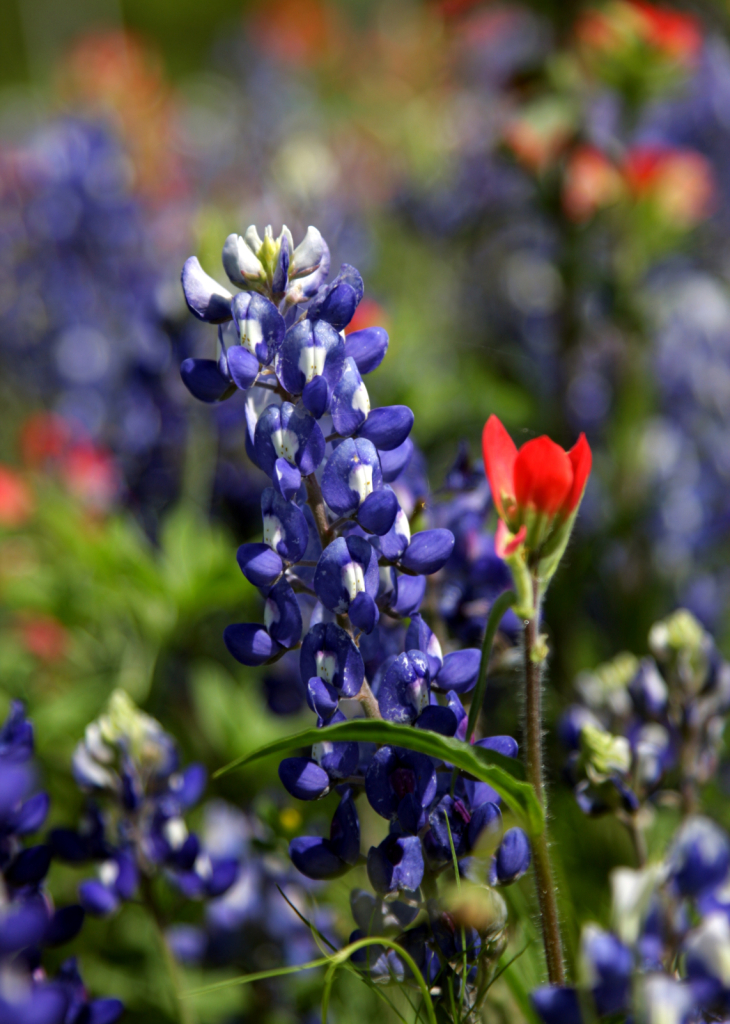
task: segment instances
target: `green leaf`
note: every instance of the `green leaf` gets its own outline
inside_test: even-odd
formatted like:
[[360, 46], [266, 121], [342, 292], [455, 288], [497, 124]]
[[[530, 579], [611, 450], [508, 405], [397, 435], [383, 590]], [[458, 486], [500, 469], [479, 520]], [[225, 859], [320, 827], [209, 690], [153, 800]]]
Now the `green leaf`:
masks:
[[214, 778], [263, 757], [314, 744], [329, 741], [371, 742], [407, 748], [445, 761], [493, 787], [531, 837], [539, 835], [544, 827], [544, 813], [530, 785], [524, 781], [524, 770], [521, 763], [498, 753], [432, 732], [377, 719], [357, 719], [319, 729], [312, 728], [266, 745], [249, 754], [241, 756], [217, 771]]

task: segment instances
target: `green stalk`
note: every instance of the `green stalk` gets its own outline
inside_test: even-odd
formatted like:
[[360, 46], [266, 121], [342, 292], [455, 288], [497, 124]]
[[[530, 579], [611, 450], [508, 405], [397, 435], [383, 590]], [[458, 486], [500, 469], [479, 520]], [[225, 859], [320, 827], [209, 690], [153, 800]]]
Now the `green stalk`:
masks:
[[[524, 623], [525, 695], [525, 759], [527, 780], [531, 785], [540, 804], [547, 811], [543, 782], [542, 741], [541, 678], [543, 660], [542, 643], [538, 643], [537, 624], [539, 620], [540, 599], [539, 582], [534, 580], [534, 601], [535, 615]], [[546, 828], [537, 836], [532, 838], [532, 854], [549, 980], [552, 985], [564, 985], [565, 975], [555, 886], [550, 859]]]

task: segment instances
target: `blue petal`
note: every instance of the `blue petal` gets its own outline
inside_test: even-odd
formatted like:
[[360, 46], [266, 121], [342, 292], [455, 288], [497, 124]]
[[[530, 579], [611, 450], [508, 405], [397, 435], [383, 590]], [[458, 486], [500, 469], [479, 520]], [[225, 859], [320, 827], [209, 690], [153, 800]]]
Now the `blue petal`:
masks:
[[450, 557], [454, 547], [455, 540], [452, 531], [445, 529], [424, 530], [414, 535], [405, 553], [401, 558], [401, 565], [412, 572], [424, 575], [429, 575], [436, 572], [444, 566]]
[[300, 671], [303, 680], [308, 680], [315, 676], [321, 676], [343, 696], [354, 697], [360, 690], [364, 677], [364, 666], [362, 657], [351, 637], [340, 627], [333, 623], [319, 623], [309, 629], [302, 643], [300, 658]]
[[382, 327], [370, 327], [348, 334], [345, 341], [345, 354], [354, 359], [361, 374], [365, 375], [375, 370], [381, 363], [387, 351], [389, 341], [387, 332]]
[[[342, 437], [348, 437], [360, 428], [361, 432], [366, 425], [370, 407], [368, 392], [353, 358], [345, 358], [340, 378], [333, 390], [330, 407], [334, 428]], [[369, 437], [364, 432], [362, 436]]]
[[216, 360], [187, 358], [183, 361], [180, 368], [180, 374], [184, 384], [193, 396], [201, 401], [212, 403], [220, 400], [231, 387], [231, 382], [220, 369], [219, 364]]
[[339, 700], [337, 691], [324, 680], [318, 677], [312, 677], [307, 684], [307, 704], [322, 720], [328, 721], [337, 710]]
[[408, 438], [394, 450], [381, 452], [380, 458], [383, 480], [386, 483], [391, 483], [395, 481], [408, 466], [411, 460], [414, 450], [414, 445], [412, 439]]
[[119, 905], [119, 899], [112, 890], [97, 880], [92, 879], [81, 883], [79, 887], [79, 898], [86, 912], [95, 916], [107, 916], [115, 911]]
[[[368, 495], [363, 502], [357, 512], [357, 521], [363, 529], [379, 537], [386, 535], [394, 526], [400, 507], [395, 493], [388, 488], [383, 488]], [[397, 557], [403, 552], [399, 552]]]
[[49, 809], [50, 799], [47, 793], [41, 792], [32, 797], [21, 806], [14, 823], [14, 831], [20, 835], [26, 835], [36, 831], [43, 825]]
[[325, 376], [316, 376], [305, 385], [302, 394], [302, 401], [306, 409], [318, 420], [325, 413], [329, 406], [331, 395], [330, 388]]
[[378, 623], [379, 617], [379, 611], [372, 597], [368, 594], [360, 591], [350, 605], [348, 614], [353, 625], [366, 634], [370, 634]]
[[396, 596], [391, 606], [396, 613], [404, 617], [409, 617], [418, 611], [424, 598], [426, 589], [426, 576], [398, 576], [396, 587]]
[[305, 876], [315, 880], [326, 880], [336, 878], [345, 873], [350, 868], [333, 851], [328, 840], [315, 837], [300, 837], [292, 840], [289, 847], [289, 855], [295, 867]]
[[285, 322], [275, 305], [269, 299], [255, 292], [242, 292], [234, 298], [231, 309], [236, 326], [242, 351], [254, 357], [257, 363], [268, 364], [280, 348], [285, 335]]
[[88, 1024], [115, 1024], [124, 1011], [124, 1005], [119, 999], [113, 998], [104, 998], [91, 1001], [89, 1004], [89, 1017]]
[[434, 680], [443, 663], [443, 657], [441, 647], [437, 638], [421, 615], [414, 615], [408, 628], [405, 641], [406, 649], [417, 649], [426, 655], [431, 677]]
[[515, 827], [508, 830], [505, 834], [495, 856], [491, 871], [491, 883], [503, 885], [511, 884], [525, 874], [529, 867], [531, 860], [531, 851], [528, 837], [522, 829]]
[[530, 996], [534, 1007], [544, 1024], [583, 1024], [577, 993], [574, 988], [551, 986], [544, 986], [533, 991]]
[[400, 447], [409, 435], [414, 421], [414, 415], [409, 407], [402, 405], [375, 408], [369, 415], [358, 431], [358, 436], [363, 437], [371, 441], [379, 451], [392, 451]]
[[277, 375], [282, 385], [290, 394], [297, 395], [301, 394], [306, 384], [317, 376], [322, 375], [330, 386], [334, 387], [340, 376], [345, 356], [343, 340], [334, 328], [324, 321], [304, 320], [290, 328], [286, 333], [276, 357], [275, 367]]
[[278, 458], [274, 465], [272, 475], [272, 482], [275, 490], [284, 498], [288, 501], [292, 501], [300, 490], [302, 482], [302, 475], [300, 471], [296, 466], [292, 466], [285, 458]]
[[264, 532], [264, 539], [285, 561], [296, 562], [304, 557], [309, 541], [309, 528], [306, 517], [299, 507], [287, 501], [272, 488], [266, 488], [262, 494], [261, 502]]
[[280, 406], [272, 405], [265, 409], [256, 424], [254, 439], [256, 460], [261, 469], [271, 476], [277, 459], [284, 458], [292, 465], [296, 465], [304, 475], [309, 475], [319, 467], [325, 452], [325, 440], [318, 423], [307, 411], [296, 407], [287, 401]]
[[247, 390], [252, 386], [259, 372], [260, 368], [257, 358], [241, 346], [237, 345], [229, 348], [226, 354], [228, 370], [232, 380], [240, 390]]
[[454, 712], [446, 707], [435, 705], [428, 705], [421, 713], [414, 723], [416, 728], [432, 731], [445, 736], [454, 736], [457, 728], [457, 721]]
[[233, 296], [229, 292], [203, 271], [197, 257], [190, 257], [185, 262], [182, 273], [182, 285], [187, 305], [190, 310], [198, 319], [213, 323], [222, 323], [231, 319], [231, 303]]
[[270, 636], [278, 643], [285, 647], [290, 648], [298, 644], [301, 639], [302, 629], [302, 616], [297, 598], [291, 586], [286, 580], [282, 579], [268, 592], [265, 605], [265, 623]]
[[322, 490], [325, 501], [335, 514], [341, 516], [350, 514], [356, 511], [369, 494], [382, 488], [383, 481], [377, 451], [368, 440], [348, 438], [339, 445], [326, 462], [322, 477]]
[[278, 643], [272, 638], [263, 626], [250, 623], [232, 624], [225, 628], [223, 636], [225, 644], [231, 655], [242, 664], [252, 667], [258, 666], [265, 663], [282, 650]]
[[[403, 510], [398, 508], [392, 525], [386, 533], [378, 536], [377, 540], [370, 541], [388, 561], [397, 561], [407, 549], [411, 539], [411, 533], [408, 518]], [[383, 492], [376, 492], [374, 494], [389, 493], [388, 488], [383, 488]]]
[[48, 922], [48, 913], [44, 904], [38, 898], [30, 902], [19, 904], [11, 904], [5, 908], [4, 914], [0, 922], [0, 955], [6, 956], [17, 951], [39, 943], [46, 929]]
[[427, 660], [420, 651], [412, 650], [398, 656], [386, 671], [378, 693], [378, 701], [382, 716], [387, 720], [404, 723], [413, 723], [429, 702], [429, 677]]
[[489, 834], [497, 834], [501, 828], [501, 812], [497, 804], [490, 802], [485, 802], [477, 807], [473, 812], [469, 825], [468, 836], [470, 848], [475, 848], [483, 832], [487, 829]]
[[239, 546], [237, 553], [237, 561], [245, 577], [255, 586], [264, 587], [272, 585], [281, 574], [283, 570], [283, 563], [280, 557], [267, 543], [250, 543]]
[[505, 756], [513, 758], [517, 757], [519, 748], [517, 742], [513, 737], [506, 735], [498, 735], [485, 738], [478, 741], [475, 745], [486, 749], [495, 751]]
[[364, 292], [362, 277], [355, 268], [347, 264], [343, 264], [337, 277], [328, 285], [321, 289], [309, 305], [308, 316], [311, 320], [326, 320], [338, 331], [343, 330], [351, 320]]
[[344, 791], [339, 805], [333, 817], [330, 830], [330, 840], [332, 848], [345, 863], [352, 866], [358, 863], [360, 856], [360, 826], [356, 806], [349, 788]]
[[368, 876], [376, 892], [387, 893], [399, 890], [416, 890], [423, 879], [424, 867], [421, 840], [416, 836], [398, 836], [392, 833], [377, 847], [371, 847], [367, 859]]
[[306, 800], [318, 799], [328, 793], [330, 786], [330, 780], [326, 771], [311, 758], [303, 757], [285, 758], [278, 767], [279, 777], [286, 790], [297, 799]]
[[445, 691], [451, 690], [458, 694], [468, 692], [475, 686], [478, 676], [481, 658], [481, 650], [469, 648], [447, 654], [444, 658], [442, 667], [435, 681], [435, 685]]

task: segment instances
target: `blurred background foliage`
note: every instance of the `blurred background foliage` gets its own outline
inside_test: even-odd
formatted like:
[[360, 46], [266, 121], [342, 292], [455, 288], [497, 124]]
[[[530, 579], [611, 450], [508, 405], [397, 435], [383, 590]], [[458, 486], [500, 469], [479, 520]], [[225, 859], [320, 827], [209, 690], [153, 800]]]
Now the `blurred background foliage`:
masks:
[[[415, 411], [414, 438], [427, 458], [430, 487], [436, 492], [464, 440], [474, 460], [486, 416], [496, 412], [518, 439], [546, 432], [567, 446], [585, 429], [595, 453], [595, 469], [570, 553], [547, 598], [546, 620], [553, 649], [547, 700], [551, 721], [570, 699], [574, 675], [625, 648], [643, 655], [650, 623], [680, 604], [689, 606], [728, 652], [730, 481], [730, 266], [726, 244], [730, 207], [730, 55], [727, 5], [707, 2], [672, 6], [669, 19], [625, 24], [629, 3], [375, 0], [175, 0], [4, 0], [0, 16], [0, 691], [29, 705], [54, 825], [76, 820], [81, 803], [69, 769], [72, 750], [115, 687], [122, 687], [211, 770], [310, 719], [292, 669], [273, 679], [233, 664], [220, 639], [226, 623], [256, 617], [257, 597], [236, 566], [235, 546], [256, 536], [262, 477], [244, 455], [242, 405], [235, 398], [219, 408], [195, 407], [179, 381], [178, 362], [189, 353], [208, 354], [213, 340], [186, 312], [177, 280], [185, 256], [197, 252], [206, 271], [217, 274], [222, 239], [250, 224], [288, 224], [298, 240], [310, 222], [322, 230], [338, 262], [358, 265], [367, 285], [356, 327], [384, 321], [391, 335], [389, 357], [369, 385], [374, 405], [403, 401]], [[583, 920], [608, 914], [607, 871], [632, 859], [628, 840], [614, 821], [584, 819], [560, 778], [561, 753], [549, 735], [561, 896], [573, 941]], [[88, 924], [76, 944], [89, 988], [125, 998], [130, 1021], [170, 1020], [153, 937], [135, 906], [108, 921]], [[280, 851], [306, 815], [324, 822], [321, 805], [294, 808], [269, 763], [211, 784], [209, 793], [258, 814], [267, 825], [263, 850]], [[305, 974], [289, 985], [222, 990], [194, 1007], [201, 1020], [308, 1021], [318, 1004], [318, 977]], [[516, 1020], [538, 969], [529, 952], [495, 988], [489, 1020]], [[490, 682], [486, 708], [492, 732], [520, 732], [510, 664]], [[381, 1007], [367, 987], [344, 975], [335, 1004], [336, 1019], [369, 1020]], [[297, 953], [262, 937], [237, 963], [238, 971], [267, 967]], [[346, 925], [347, 882], [315, 896], [329, 907], [335, 935]], [[57, 898], [72, 899], [79, 872], [54, 865], [50, 886]], [[722, 773], [707, 796], [727, 825]], [[191, 987], [237, 970], [222, 968], [187, 977]], [[669, 811], [651, 835], [659, 848], [673, 825]], [[383, 824], [365, 820], [366, 844]], [[529, 885], [509, 897], [530, 902]]]

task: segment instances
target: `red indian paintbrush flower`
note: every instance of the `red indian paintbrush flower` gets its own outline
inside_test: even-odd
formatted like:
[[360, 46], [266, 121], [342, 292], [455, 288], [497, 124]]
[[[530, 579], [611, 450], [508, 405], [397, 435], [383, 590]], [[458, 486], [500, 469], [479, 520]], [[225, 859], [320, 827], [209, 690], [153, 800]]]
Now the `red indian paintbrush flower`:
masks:
[[525, 510], [529, 508], [552, 518], [559, 515], [563, 518], [569, 517], [580, 502], [591, 467], [592, 455], [585, 435], [581, 434], [575, 446], [568, 452], [545, 435], [526, 442], [519, 451], [498, 418], [492, 415], [486, 423], [483, 433], [483, 453], [486, 473], [489, 480], [494, 501], [501, 518], [514, 530], [522, 524]]
[[524, 553], [542, 580], [549, 579], [565, 549], [591, 468], [592, 454], [585, 436], [581, 434], [575, 446], [568, 452], [546, 436], [530, 440], [518, 450], [499, 419], [492, 415], [483, 430], [483, 452], [485, 468], [496, 509], [502, 521], [497, 538], [497, 545], [503, 557], [514, 556], [524, 546]]

